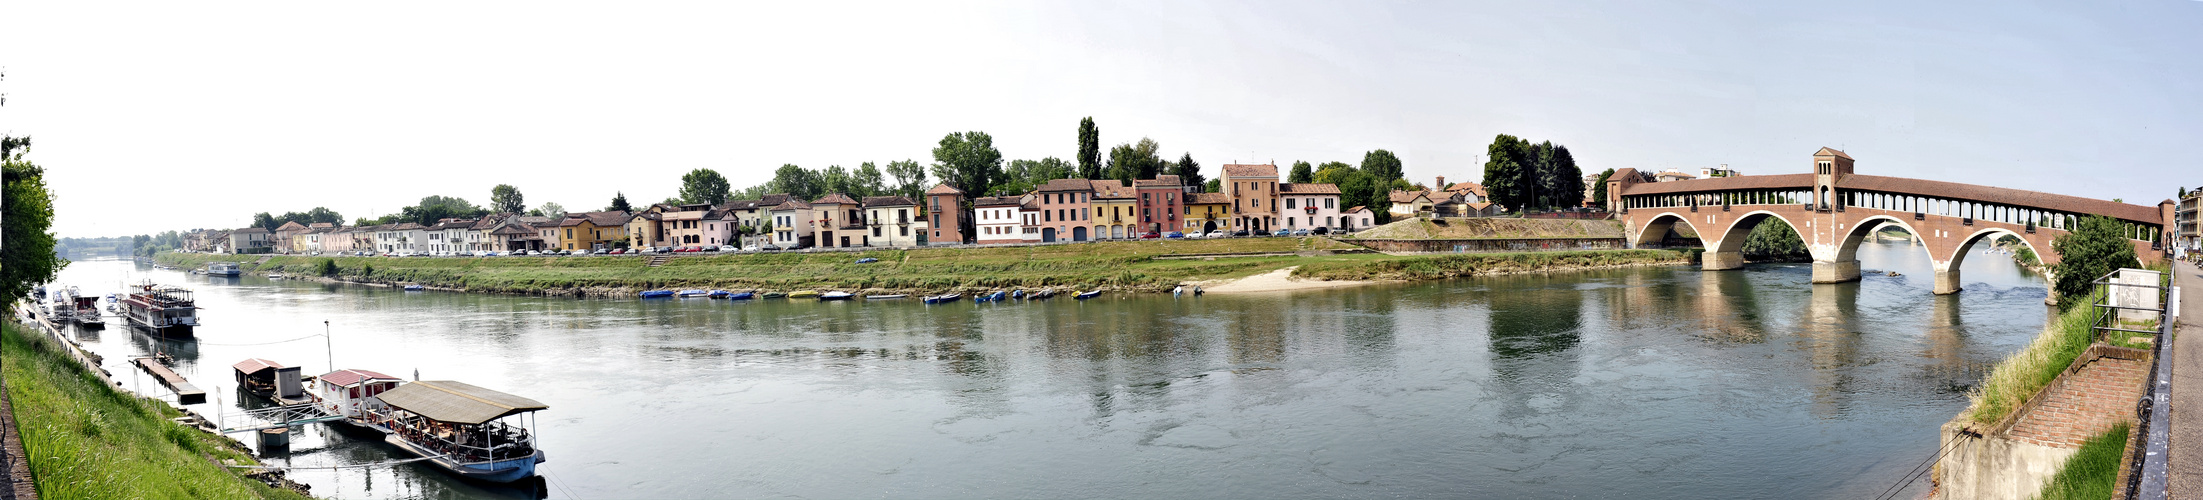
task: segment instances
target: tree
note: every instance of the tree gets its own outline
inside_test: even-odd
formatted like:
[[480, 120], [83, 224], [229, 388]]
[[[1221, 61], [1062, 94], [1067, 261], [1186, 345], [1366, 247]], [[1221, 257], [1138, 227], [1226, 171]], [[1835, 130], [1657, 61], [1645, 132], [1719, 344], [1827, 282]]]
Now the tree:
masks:
[[24, 159], [31, 142], [29, 137], [0, 136], [0, 179], [0, 213], [6, 213], [0, 220], [0, 253], [0, 297], [23, 300], [37, 284], [52, 282], [69, 262], [56, 253], [57, 241], [50, 229], [52, 220], [52, 194], [43, 181], [43, 169]]
[[1295, 161], [1291, 167], [1288, 179], [1288, 183], [1314, 183], [1314, 169], [1312, 165], [1305, 161]]
[[1404, 178], [1403, 163], [1392, 153], [1386, 150], [1378, 149], [1366, 153], [1361, 165], [1361, 170], [1374, 176], [1377, 182], [1387, 183], [1392, 180]]
[[2053, 241], [2052, 246], [2062, 260], [2053, 267], [2056, 280], [2055, 286], [2061, 307], [2071, 307], [2083, 300], [2092, 290], [2093, 282], [2120, 268], [2138, 266], [2138, 260], [2134, 249], [2125, 236], [2125, 223], [2105, 216], [2088, 216], [2080, 219], [2075, 229]]
[[1190, 152], [1186, 152], [1173, 167], [1173, 173], [1179, 177], [1181, 185], [1196, 186], [1204, 184], [1205, 177], [1201, 172], [1199, 163], [1190, 156]]
[[1484, 167], [1483, 182], [1491, 201], [1518, 211], [1526, 210], [1529, 187], [1522, 184], [1524, 177], [1524, 162], [1528, 142], [1507, 134], [1499, 134], [1487, 148], [1488, 160]]
[[852, 193], [861, 196], [874, 196], [889, 195], [884, 184], [882, 171], [872, 162], [864, 162], [854, 171]]
[[1221, 193], [1221, 179], [1209, 179], [1203, 186], [1203, 192], [1210, 193]]
[[1102, 175], [1102, 167], [1099, 146], [1098, 128], [1091, 117], [1084, 117], [1080, 123], [1078, 133], [1078, 144], [1077, 157], [1079, 178], [1092, 179], [1099, 179]]
[[1137, 142], [1121, 144], [1111, 149], [1108, 165], [1102, 177], [1127, 182], [1139, 179], [1151, 179], [1161, 172], [1164, 162], [1159, 155], [1159, 143], [1149, 138], [1143, 138]]
[[932, 151], [935, 163], [932, 167], [933, 174], [946, 183], [975, 196], [987, 192], [1001, 178], [1002, 162], [1001, 153], [993, 147], [991, 135], [978, 131], [946, 134]]
[[1742, 252], [1746, 258], [1757, 261], [1794, 261], [1810, 260], [1810, 252], [1796, 230], [1787, 223], [1777, 217], [1765, 217], [1751, 230], [1742, 248]]
[[1611, 178], [1616, 170], [1609, 168], [1601, 172], [1593, 185], [1591, 202], [1597, 207], [1602, 210], [1612, 210], [1613, 208], [1607, 206], [1608, 191], [1607, 190], [1607, 181]]
[[993, 196], [1012, 196], [1029, 192], [1050, 180], [1066, 178], [1070, 178], [1076, 174], [1076, 166], [1056, 157], [1048, 157], [1041, 160], [1012, 160], [1004, 173], [1004, 181], [996, 185]]
[[[815, 173], [793, 164], [785, 164], [776, 170], [774, 180], [770, 183], [775, 191], [786, 193], [792, 197], [805, 201], [809, 201], [823, 195], [823, 188]], [[890, 163], [890, 171], [894, 171], [894, 165]]]
[[281, 226], [283, 222], [267, 212], [261, 212], [253, 215], [251, 223], [249, 227], [254, 227], [263, 228], [272, 231]]
[[886, 166], [887, 173], [895, 179], [896, 194], [916, 199], [920, 197], [927, 186], [927, 173], [920, 163], [907, 159], [900, 161], [891, 162]]
[[341, 214], [324, 207], [316, 207], [305, 213], [307, 219], [307, 223], [321, 223], [340, 224], [344, 221]]
[[682, 176], [682, 183], [678, 196], [686, 204], [706, 203], [717, 205], [726, 201], [730, 186], [726, 178], [714, 170], [706, 168], [698, 168]]
[[1584, 200], [1584, 187], [1581, 181], [1584, 175], [1573, 159], [1572, 155], [1564, 145], [1555, 145], [1550, 148], [1553, 169], [1551, 190], [1555, 206], [1563, 208], [1582, 207]]
[[[605, 211], [628, 212], [632, 212], [633, 208], [625, 196], [623, 192], [616, 192], [616, 196], [607, 207]], [[547, 215], [553, 212], [547, 209], [543, 211]], [[555, 204], [545, 204], [546, 208]]]
[[[560, 204], [553, 202], [545, 202], [538, 210], [542, 216], [546, 216], [554, 218], [563, 218], [567, 212]], [[616, 205], [624, 205], [625, 201], [624, 196], [616, 198]], [[627, 210], [616, 209], [607, 211], [619, 211], [624, 212]]]
[[861, 194], [852, 192], [854, 185], [854, 178], [848, 170], [838, 165], [831, 165], [819, 174], [823, 191], [827, 193], [842, 193], [861, 198]]
[[517, 213], [526, 209], [522, 193], [516, 187], [506, 184], [500, 184], [492, 188], [492, 205], [494, 211], [504, 213]]
[[1349, 175], [1355, 172], [1354, 167], [1345, 163], [1333, 161], [1323, 163], [1317, 166], [1312, 177], [1312, 182], [1324, 184], [1332, 184], [1337, 185], [1343, 183]]

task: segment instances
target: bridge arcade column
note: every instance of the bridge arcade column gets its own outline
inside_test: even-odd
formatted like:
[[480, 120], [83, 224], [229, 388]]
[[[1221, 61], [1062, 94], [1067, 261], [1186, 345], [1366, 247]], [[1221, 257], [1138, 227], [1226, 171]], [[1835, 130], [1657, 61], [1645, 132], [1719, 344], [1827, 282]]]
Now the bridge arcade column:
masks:
[[1961, 272], [1955, 261], [1949, 262], [1934, 262], [1934, 280], [1933, 295], [1948, 295], [1958, 293], [1962, 288]]
[[1845, 260], [1841, 261], [1816, 259], [1812, 264], [1812, 283], [1818, 284], [1839, 283], [1861, 280], [1861, 270], [1859, 260]]
[[1701, 270], [1706, 271], [1739, 269], [1744, 267], [1745, 259], [1741, 251], [1721, 251], [1717, 249], [1710, 249], [1702, 255], [1702, 263]]

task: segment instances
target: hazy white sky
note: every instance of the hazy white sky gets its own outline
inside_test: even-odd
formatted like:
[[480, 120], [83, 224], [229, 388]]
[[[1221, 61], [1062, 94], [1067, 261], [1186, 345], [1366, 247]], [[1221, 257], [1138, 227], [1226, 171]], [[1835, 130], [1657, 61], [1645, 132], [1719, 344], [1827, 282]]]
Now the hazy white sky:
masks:
[[62, 236], [100, 236], [247, 225], [250, 214], [328, 207], [351, 218], [392, 212], [427, 195], [459, 196], [486, 205], [492, 185], [515, 184], [533, 207], [549, 200], [577, 210], [603, 207], [617, 190], [642, 203], [674, 195], [681, 172], [717, 168], [739, 187], [760, 183], [785, 162], [812, 168], [907, 159], [930, 162], [930, 147], [949, 131], [988, 131], [1007, 158], [1075, 157], [1078, 118], [1094, 116], [1106, 146], [1151, 136], [1173, 158], [1188, 151], [1211, 172], [1226, 162], [1358, 161], [1371, 148], [1398, 152], [1411, 179], [1478, 179], [1483, 149], [1498, 132], [1566, 144], [1587, 169], [1735, 167], [1749, 174], [1806, 172], [1819, 146], [1847, 148], [1863, 173], [1979, 183], [2149, 204], [2171, 196], [2176, 185], [2203, 185], [2190, 151], [2203, 132], [2203, 1], [1828, 3], [1459, 2], [853, 3], [194, 3], [0, 2], [1, 132], [35, 137], [31, 159], [47, 168]]

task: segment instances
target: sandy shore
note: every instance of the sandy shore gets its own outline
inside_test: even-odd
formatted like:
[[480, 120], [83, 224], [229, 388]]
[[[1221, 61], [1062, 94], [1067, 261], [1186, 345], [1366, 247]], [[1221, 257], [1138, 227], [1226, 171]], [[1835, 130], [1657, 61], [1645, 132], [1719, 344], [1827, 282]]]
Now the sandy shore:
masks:
[[1247, 293], [1340, 288], [1379, 283], [1383, 281], [1336, 280], [1338, 281], [1293, 278], [1290, 274], [1297, 266], [1271, 272], [1233, 280], [1215, 280], [1191, 283], [1199, 286], [1207, 293]]

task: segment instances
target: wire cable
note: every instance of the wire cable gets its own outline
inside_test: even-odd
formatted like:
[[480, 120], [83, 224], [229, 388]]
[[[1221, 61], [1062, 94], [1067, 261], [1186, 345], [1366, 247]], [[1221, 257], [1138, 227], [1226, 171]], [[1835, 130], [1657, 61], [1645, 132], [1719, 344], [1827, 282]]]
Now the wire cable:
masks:
[[330, 470], [354, 468], [368, 468], [408, 463], [442, 458], [449, 455], [439, 455], [435, 456], [375, 463], [335, 466], [271, 466], [225, 465], [225, 467], [240, 469], [267, 470]]
[[257, 343], [240, 343], [236, 344], [226, 343], [211, 343], [201, 342], [197, 345], [206, 346], [252, 346], [267, 345], [291, 342], [324, 336], [321, 334], [313, 334], [307, 336], [285, 340]]
[[1878, 500], [1887, 500], [1892, 499], [1907, 486], [1916, 481], [1927, 472], [1932, 470], [1932, 466], [1936, 464], [1959, 443], [1959, 439], [1952, 439], [1949, 443], [1945, 443], [1936, 453], [1905, 473], [1899, 481], [1874, 498]]

